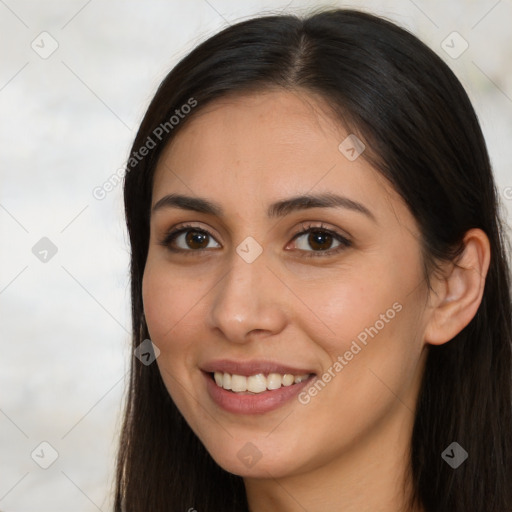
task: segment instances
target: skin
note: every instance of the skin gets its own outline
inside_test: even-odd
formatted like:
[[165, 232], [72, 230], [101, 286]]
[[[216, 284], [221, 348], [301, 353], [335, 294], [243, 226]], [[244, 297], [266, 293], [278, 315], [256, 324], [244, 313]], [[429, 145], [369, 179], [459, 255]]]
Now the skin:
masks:
[[[489, 258], [488, 238], [478, 229], [468, 233], [461, 267], [446, 266], [444, 276], [434, 279], [430, 292], [424, 279], [418, 227], [406, 205], [380, 174], [361, 157], [351, 162], [337, 148], [348, 134], [332, 117], [322, 100], [304, 92], [276, 90], [215, 101], [190, 119], [163, 153], [155, 174], [152, 206], [167, 194], [177, 193], [209, 199], [221, 205], [225, 214], [218, 216], [175, 208], [163, 208], [152, 213], [149, 251], [143, 279], [144, 310], [151, 339], [161, 350], [157, 363], [169, 393], [195, 433], [221, 467], [244, 478], [251, 511], [400, 511], [410, 487], [403, 480], [410, 472], [407, 459], [416, 403], [429, 344], [446, 343], [470, 321], [480, 304]], [[263, 359], [311, 369], [321, 377], [365, 329], [373, 325], [397, 302], [403, 308], [305, 405], [294, 399], [273, 412], [247, 416], [225, 412], [209, 398], [200, 366], [213, 359]], [[294, 211], [281, 218], [267, 218], [268, 204], [299, 194], [333, 192], [359, 202], [372, 212], [375, 220], [359, 212], [341, 208], [316, 208]], [[349, 239], [352, 245], [334, 254], [308, 258], [307, 254], [322, 252], [308, 243], [308, 232], [293, 240], [295, 234], [320, 225]], [[183, 235], [174, 241], [175, 253], [160, 243], [167, 231], [185, 223], [210, 232], [206, 250], [187, 245]], [[249, 235], [263, 247], [262, 255], [249, 264], [235, 250]], [[248, 441], [255, 445], [262, 458], [250, 468], [236, 455]], [[335, 238], [328, 248], [340, 247]]]

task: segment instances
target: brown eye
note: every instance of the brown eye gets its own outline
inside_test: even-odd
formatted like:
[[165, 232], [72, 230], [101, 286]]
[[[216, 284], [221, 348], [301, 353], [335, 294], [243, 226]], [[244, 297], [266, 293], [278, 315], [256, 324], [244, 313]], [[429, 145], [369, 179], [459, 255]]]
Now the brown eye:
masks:
[[320, 226], [307, 226], [303, 225], [303, 231], [297, 234], [294, 238], [296, 248], [302, 252], [305, 257], [324, 256], [332, 255], [352, 246], [352, 243], [346, 238], [340, 234]]
[[185, 240], [187, 245], [192, 249], [202, 249], [208, 246], [208, 239], [209, 235], [203, 232], [195, 231], [190, 230], [186, 232]]
[[310, 231], [308, 238], [308, 242], [311, 247], [316, 250], [326, 250], [330, 249], [334, 239], [332, 235], [326, 232], [322, 231]]
[[160, 243], [164, 246], [173, 251], [194, 252], [200, 251], [208, 248], [212, 248], [211, 244], [214, 240], [213, 236], [208, 231], [191, 226], [183, 226], [180, 228], [169, 232]]
[[[352, 246], [352, 243], [346, 238], [340, 234], [320, 226], [303, 226], [304, 230], [293, 237], [296, 247], [305, 257], [324, 256], [330, 256]], [[200, 253], [207, 249], [218, 248], [222, 247], [215, 240], [212, 234], [206, 230], [198, 228], [192, 225], [186, 225], [170, 231], [160, 243], [171, 251], [177, 252]]]

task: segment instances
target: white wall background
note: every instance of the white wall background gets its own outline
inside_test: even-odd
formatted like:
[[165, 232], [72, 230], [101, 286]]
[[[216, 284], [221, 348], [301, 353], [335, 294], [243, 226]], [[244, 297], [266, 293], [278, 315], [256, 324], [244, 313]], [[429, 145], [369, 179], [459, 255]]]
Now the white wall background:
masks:
[[[155, 88], [176, 61], [201, 40], [237, 19], [268, 11], [302, 12], [319, 5], [363, 7], [388, 17], [408, 27], [448, 62], [469, 92], [482, 123], [505, 206], [512, 211], [512, 33], [508, 27], [512, 14], [512, 0], [411, 0], [343, 2], [201, 0], [177, 1], [114, 1], [86, 0], [58, 1], [0, 0], [0, 158], [0, 509], [4, 512], [90, 512], [111, 510], [111, 489], [121, 405], [130, 355], [129, 330], [128, 250], [119, 185], [101, 201], [92, 196], [92, 190], [106, 181], [125, 161], [137, 127]], [[440, 45], [452, 31], [458, 31], [470, 46], [455, 60]], [[55, 255], [49, 252], [44, 263], [31, 252], [34, 245], [45, 236], [58, 248]], [[54, 460], [53, 448], [59, 455], [48, 469], [41, 468]]]

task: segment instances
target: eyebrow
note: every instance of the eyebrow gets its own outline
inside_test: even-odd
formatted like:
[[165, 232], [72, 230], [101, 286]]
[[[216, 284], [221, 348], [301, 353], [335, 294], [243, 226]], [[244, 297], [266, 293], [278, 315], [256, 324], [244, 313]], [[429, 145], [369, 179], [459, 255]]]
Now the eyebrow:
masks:
[[[284, 217], [292, 212], [313, 208], [342, 208], [361, 213], [376, 222], [374, 214], [365, 206], [360, 203], [343, 196], [329, 193], [314, 195], [308, 194], [293, 197], [273, 203], [269, 207], [266, 215], [270, 218]], [[176, 208], [194, 211], [201, 213], [210, 214], [220, 217], [224, 214], [223, 208], [218, 204], [204, 198], [188, 196], [180, 194], [169, 194], [158, 200], [152, 209], [152, 213], [165, 208]]]

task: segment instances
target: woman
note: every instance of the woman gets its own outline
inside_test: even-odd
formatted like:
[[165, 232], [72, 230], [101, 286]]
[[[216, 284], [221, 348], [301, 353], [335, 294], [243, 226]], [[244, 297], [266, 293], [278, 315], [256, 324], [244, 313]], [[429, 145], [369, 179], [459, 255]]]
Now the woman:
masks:
[[158, 511], [350, 511], [501, 512], [512, 509], [511, 320], [510, 275], [489, 158], [477, 119], [463, 87], [442, 60], [410, 33], [381, 18], [350, 10], [331, 10], [302, 19], [288, 15], [257, 18], [231, 26], [198, 46], [167, 75], [150, 105], [134, 142], [125, 180], [125, 208], [132, 251], [131, 272], [134, 357], [118, 460], [116, 511]]

